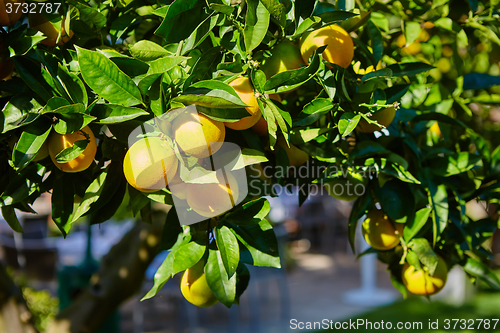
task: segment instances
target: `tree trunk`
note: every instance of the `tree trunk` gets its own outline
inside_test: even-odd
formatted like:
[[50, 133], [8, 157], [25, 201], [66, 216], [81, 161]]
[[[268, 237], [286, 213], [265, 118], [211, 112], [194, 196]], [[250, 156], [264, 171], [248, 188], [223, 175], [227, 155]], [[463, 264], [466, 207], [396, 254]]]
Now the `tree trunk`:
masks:
[[116, 244], [102, 260], [100, 270], [91, 279], [90, 287], [82, 292], [69, 307], [61, 311], [49, 326], [47, 333], [91, 333], [96, 329], [117, 309], [119, 305], [137, 292], [142, 284], [145, 271], [156, 254], [161, 232], [161, 228], [143, 223], [138, 223]]
[[17, 333], [33, 333], [37, 332], [32, 324], [32, 316], [27, 307], [21, 291], [14, 283], [6, 271], [5, 267], [0, 264], [0, 332]]

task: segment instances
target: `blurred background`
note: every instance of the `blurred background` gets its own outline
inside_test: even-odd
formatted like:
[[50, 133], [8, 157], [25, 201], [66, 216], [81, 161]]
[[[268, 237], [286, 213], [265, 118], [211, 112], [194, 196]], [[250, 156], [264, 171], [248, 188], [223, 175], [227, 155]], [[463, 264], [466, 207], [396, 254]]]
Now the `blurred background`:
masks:
[[[372, 321], [421, 322], [426, 326], [429, 320], [457, 318], [472, 319], [499, 318], [500, 295], [479, 284], [474, 286], [460, 269], [451, 269], [445, 289], [428, 300], [422, 297], [410, 297], [405, 300], [391, 284], [389, 274], [373, 253], [357, 259], [347, 241], [347, 221], [352, 203], [338, 200], [326, 194], [313, 195], [299, 208], [296, 188], [292, 193], [283, 190], [279, 197], [269, 198], [272, 208], [268, 218], [274, 223], [281, 251], [283, 269], [252, 267], [249, 287], [240, 300], [240, 304], [227, 309], [221, 303], [209, 308], [198, 308], [186, 301], [179, 291], [180, 273], [166, 283], [156, 297], [142, 302], [140, 300], [152, 286], [154, 275], [168, 252], [161, 252], [148, 268], [140, 291], [119, 308], [106, 322], [98, 332], [138, 333], [143, 332], [285, 332], [298, 327], [299, 322], [320, 322], [325, 319], [339, 321], [360, 318]], [[65, 240], [50, 219], [50, 195], [45, 195], [36, 202], [34, 208], [39, 214], [19, 214], [25, 233], [15, 235], [3, 219], [0, 225], [0, 259], [21, 290], [33, 315], [36, 328], [43, 332], [59, 310], [68, 307], [98, 269], [103, 256], [135, 225], [134, 219], [116, 219], [89, 228], [85, 219], [80, 220]], [[478, 203], [468, 205], [469, 214], [479, 216], [486, 213], [483, 207]], [[500, 265], [499, 242], [492, 238], [495, 254], [494, 266]], [[356, 253], [360, 253], [368, 247], [359, 233]], [[171, 207], [158, 205], [158, 212], [166, 211]]]

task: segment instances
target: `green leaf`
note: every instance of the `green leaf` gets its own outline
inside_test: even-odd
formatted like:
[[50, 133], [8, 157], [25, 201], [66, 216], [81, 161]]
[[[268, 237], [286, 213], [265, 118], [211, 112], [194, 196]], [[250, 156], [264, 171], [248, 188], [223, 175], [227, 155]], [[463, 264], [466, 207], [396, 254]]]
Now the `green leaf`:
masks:
[[320, 70], [323, 66], [319, 55], [316, 50], [310, 63], [307, 67], [303, 67], [299, 69], [282, 72], [275, 75], [268, 80], [265, 85], [266, 94], [270, 94], [286, 92], [294, 89], [308, 81], [314, 77]]
[[210, 248], [207, 262], [205, 266], [205, 275], [210, 288], [219, 301], [229, 308], [232, 306], [236, 296], [236, 275], [228, 276], [222, 260], [220, 250]]
[[368, 191], [363, 196], [359, 198], [355, 201], [350, 213], [348, 223], [348, 236], [352, 251], [355, 253], [355, 239], [357, 227], [357, 223], [369, 208], [372, 203], [372, 197]]
[[264, 5], [271, 15], [271, 16], [277, 23], [283, 27], [287, 26], [286, 25], [286, 9], [284, 5], [282, 4], [277, 0], [260, 0], [260, 2]]
[[407, 289], [404, 285], [395, 275], [391, 273], [390, 275], [390, 279], [393, 286], [402, 294], [404, 299], [408, 298], [407, 297]]
[[380, 201], [382, 208], [391, 220], [397, 220], [407, 216], [414, 210], [414, 197], [408, 184], [395, 179], [393, 179], [386, 182], [381, 188], [377, 190], [377, 195]]
[[96, 28], [100, 29], [106, 25], [107, 21], [106, 17], [96, 9], [92, 7], [86, 5], [79, 2], [74, 2], [73, 5], [79, 9], [80, 16], [80, 20], [84, 21], [82, 22], [90, 23], [96, 26]]
[[370, 22], [369, 20], [366, 27], [367, 27], [371, 42], [372, 49], [374, 60], [375, 58], [375, 63], [373, 64], [374, 68], [382, 58], [384, 49], [383, 38], [383, 37], [380, 31], [376, 25], [370, 20]]
[[22, 169], [34, 158], [39, 150], [43, 145], [51, 130], [52, 126], [50, 120], [42, 117], [41, 119], [31, 124], [23, 131], [19, 140], [15, 146], [12, 155], [12, 160], [16, 168]]
[[404, 32], [406, 40], [406, 45], [408, 45], [412, 43], [416, 40], [419, 35], [421, 30], [420, 23], [411, 21], [409, 22], [405, 22], [405, 30]]
[[8, 44], [9, 52], [10, 57], [19, 56], [23, 56], [37, 44], [46, 38], [46, 37], [40, 34], [35, 34], [37, 35], [31, 36], [25, 35], [15, 39], [14, 41]]
[[429, 182], [429, 203], [432, 209], [433, 231], [433, 244], [435, 244], [439, 235], [443, 232], [446, 227], [448, 221], [449, 213], [449, 205], [447, 196], [446, 185], [443, 184], [439, 185]]
[[379, 143], [371, 141], [362, 141], [358, 143], [357, 143], [350, 155], [351, 158], [355, 159], [360, 158], [364, 158], [375, 155], [377, 155], [386, 154], [391, 153], [381, 145]]
[[262, 163], [267, 162], [268, 160], [264, 153], [258, 150], [249, 148], [244, 148], [241, 150], [241, 154], [239, 154], [238, 159], [234, 165], [231, 170], [238, 170], [244, 168], [245, 166]]
[[55, 157], [56, 162], [61, 163], [66, 163], [73, 160], [79, 156], [86, 149], [88, 142], [87, 140], [79, 140], [75, 142], [74, 142], [73, 146], [66, 148], [59, 153]]
[[142, 40], [129, 47], [130, 53], [133, 57], [142, 61], [146, 61], [147, 62], [156, 60], [163, 57], [169, 56], [171, 53], [161, 46], [154, 42], [147, 40]]
[[418, 234], [418, 233], [427, 222], [432, 208], [424, 207], [416, 212], [414, 218], [410, 220], [405, 224], [404, 233], [404, 238], [406, 242], [409, 242], [412, 238]]
[[12, 97], [4, 107], [0, 116], [1, 133], [5, 133], [9, 131], [29, 124], [39, 117], [42, 107], [35, 98], [29, 95], [22, 94]]
[[[99, 198], [104, 200], [98, 200], [91, 208], [88, 213], [90, 214], [89, 221], [93, 224], [97, 224], [102, 223], [111, 219], [115, 214], [118, 209], [123, 203], [126, 190], [127, 184], [125, 180], [120, 171], [117, 171], [115, 168], [113, 177], [109, 177], [106, 182], [104, 187], [103, 192], [107, 189], [107, 185], [108, 185], [111, 179], [115, 180], [113, 188], [113, 194], [104, 198]], [[105, 204], [101, 204], [105, 200]]]
[[338, 123], [338, 127], [340, 135], [344, 137], [348, 135], [355, 129], [358, 124], [361, 117], [360, 115], [354, 115], [356, 114], [349, 112], [345, 112], [347, 113], [343, 113]]
[[[64, 113], [58, 115], [58, 122], [54, 124], [53, 128], [57, 133], [62, 134], [69, 134], [79, 130], [83, 128], [92, 122], [96, 118], [92, 116], [80, 113]], [[83, 104], [79, 104], [82, 106], [83, 108]]]
[[311, 125], [318, 120], [324, 115], [334, 108], [334, 106], [330, 99], [322, 98], [317, 98], [305, 105], [303, 110], [298, 116], [299, 120], [295, 120], [292, 127], [305, 126]]
[[[173, 101], [185, 104], [191, 104], [203, 106], [209, 108], [236, 108], [247, 107], [231, 86], [223, 82], [214, 80], [210, 80], [206, 81], [200, 81], [192, 85], [184, 91], [182, 95], [175, 97]], [[245, 116], [249, 116], [248, 112]]]
[[161, 74], [170, 70], [181, 63], [190, 59], [190, 57], [179, 56], [175, 56], [171, 55], [172, 56], [166, 56], [151, 62], [148, 70], [147, 75], [157, 74]]
[[250, 273], [246, 265], [240, 262], [237, 269], [236, 276], [237, 274], [236, 291], [236, 297], [234, 303], [235, 304], [239, 304], [240, 295], [241, 296], [248, 286], [250, 278]]
[[65, 237], [69, 231], [71, 227], [71, 223], [70, 222], [73, 211], [74, 199], [74, 192], [73, 183], [71, 182], [70, 175], [64, 174], [58, 179], [54, 182], [51, 200], [52, 208], [52, 218]]
[[206, 16], [204, 13], [206, 2], [202, 0], [175, 0], [168, 8], [165, 16], [161, 24], [155, 32], [155, 34], [165, 39], [167, 44], [180, 42], [180, 41], [189, 37], [199, 24], [203, 21]]
[[175, 206], [171, 206], [173, 207], [168, 211], [165, 224], [162, 231], [162, 235], [159, 247], [159, 251], [165, 251], [170, 249], [176, 242], [179, 236], [183, 231], [181, 226], [179, 220]]
[[196, 241], [192, 241], [180, 247], [180, 248], [175, 251], [172, 266], [172, 273], [175, 274], [179, 272], [184, 271], [200, 261], [205, 253], [206, 249], [206, 245], [197, 243]]
[[142, 97], [138, 88], [132, 80], [124, 73], [110, 60], [99, 52], [87, 50], [76, 46], [78, 59], [82, 75], [85, 81], [89, 86], [93, 90], [102, 97], [112, 103], [116, 103], [126, 106], [133, 106], [138, 104], [142, 104]]
[[267, 33], [270, 21], [270, 14], [268, 10], [264, 4], [258, 0], [247, 0], [247, 11], [245, 24], [244, 29], [244, 37], [246, 52], [250, 52], [260, 45]]
[[69, 72], [66, 67], [59, 63], [58, 68], [57, 76], [54, 80], [57, 88], [61, 94], [71, 100], [74, 104], [78, 103], [82, 103], [86, 108], [88, 104], [88, 99], [87, 92], [83, 83], [78, 76], [74, 74]]
[[[46, 102], [55, 94], [54, 90], [51, 86], [52, 82], [47, 82], [47, 81], [43, 74], [43, 69], [39, 63], [36, 63], [27, 57], [14, 57], [13, 60], [15, 64], [16, 69], [18, 73], [26, 84], [38, 95]], [[52, 81], [51, 77], [49, 81]]]
[[46, 167], [39, 164], [32, 164], [25, 168], [13, 178], [9, 179], [8, 184], [3, 193], [0, 202], [1, 206], [7, 206], [15, 204], [24, 200], [34, 193], [35, 191], [40, 190], [39, 186], [46, 171]]
[[96, 123], [103, 124], [112, 124], [121, 123], [126, 121], [131, 120], [143, 115], [148, 115], [149, 113], [145, 110], [133, 107], [128, 107], [117, 104], [97, 104], [92, 108], [91, 115], [96, 117]]
[[412, 249], [417, 255], [419, 259], [428, 269], [430, 274], [433, 275], [438, 264], [438, 258], [436, 254], [433, 250], [427, 239], [423, 238], [414, 238], [407, 246]]
[[248, 226], [257, 224], [261, 222], [268, 214], [270, 210], [270, 206], [269, 201], [265, 198], [260, 198], [248, 202], [239, 207], [235, 210], [230, 212], [229, 214], [225, 215], [224, 219], [236, 225], [244, 226]]
[[231, 230], [242, 244], [244, 246], [240, 246], [240, 261], [257, 266], [264, 266], [280, 268], [281, 267], [277, 240], [271, 225], [267, 220], [263, 219], [257, 224], [246, 226], [241, 226], [230, 223]]
[[[362, 76], [361, 81], [361, 82], [365, 82], [370, 80], [371, 79], [382, 77], [389, 77], [393, 76], [392, 70], [391, 70], [388, 68], [382, 68], [384, 69], [377, 70], [366, 74]], [[390, 89], [392, 88], [387, 88]]]
[[401, 63], [393, 64], [385, 68], [392, 70], [393, 76], [415, 76], [415, 75], [432, 69], [435, 68], [435, 67], [428, 64], [419, 62], [414, 62], [416, 63]]
[[238, 265], [240, 257], [238, 242], [238, 240], [227, 226], [220, 224], [214, 230], [217, 247], [218, 247], [223, 264], [224, 267], [230, 279], [236, 272]]
[[307, 18], [301, 22], [296, 31], [292, 37], [293, 38], [300, 36], [310, 28], [318, 24], [322, 21], [320, 17], [316, 16], [312, 16]]
[[230, 15], [231, 15], [235, 8], [231, 6], [213, 3], [210, 3], [209, 8], [217, 12], [219, 12], [229, 16]]
[[492, 288], [497, 289], [495, 290], [500, 290], [500, 281], [494, 272], [486, 265], [482, 263], [471, 258], [468, 258], [466, 263], [463, 267], [464, 271], [469, 274], [478, 278], [487, 284]]
[[87, 188], [80, 204], [74, 213], [71, 223], [73, 223], [90, 210], [92, 204], [96, 202], [101, 196], [104, 187], [104, 183], [108, 174], [109, 166], [105, 171], [101, 172], [92, 182]]
[[189, 238], [183, 238], [183, 233], [179, 233], [177, 239], [170, 252], [167, 257], [160, 266], [155, 274], [154, 279], [154, 284], [150, 291], [140, 300], [143, 301], [149, 299], [156, 295], [157, 293], [163, 286], [173, 275], [173, 264], [174, 254], [177, 249], [188, 242], [189, 242]]
[[320, 14], [319, 13], [319, 17], [323, 20], [324, 25], [328, 25], [332, 23], [339, 22], [359, 15], [355, 13], [347, 11], [339, 10], [336, 10], [332, 11], [327, 11]]
[[2, 206], [1, 208], [2, 216], [9, 225], [13, 230], [19, 233], [24, 233], [23, 229], [18, 219], [14, 209], [12, 206]]

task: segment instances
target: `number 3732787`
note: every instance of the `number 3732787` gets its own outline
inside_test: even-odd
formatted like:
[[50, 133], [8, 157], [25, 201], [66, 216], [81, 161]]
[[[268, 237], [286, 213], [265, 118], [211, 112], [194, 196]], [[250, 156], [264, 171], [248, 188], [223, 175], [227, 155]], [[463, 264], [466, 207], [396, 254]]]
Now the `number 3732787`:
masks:
[[5, 9], [7, 13], [17, 13], [21, 12], [25, 14], [44, 13], [50, 14], [53, 13], [57, 13], [62, 3], [54, 3], [46, 2], [48, 3], [41, 2], [37, 3], [31, 2], [33, 3], [25, 3], [17, 2], [13, 3], [11, 2], [5, 2]]

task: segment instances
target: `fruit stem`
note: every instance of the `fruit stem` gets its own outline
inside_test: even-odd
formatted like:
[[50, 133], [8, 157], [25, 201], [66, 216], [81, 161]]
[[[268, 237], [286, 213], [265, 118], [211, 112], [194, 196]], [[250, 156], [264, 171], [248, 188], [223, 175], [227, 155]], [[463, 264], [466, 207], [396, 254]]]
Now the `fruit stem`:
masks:
[[184, 40], [181, 40], [179, 43], [177, 50], [175, 55], [178, 56], [182, 55], [181, 54], [182, 49], [184, 44]]

